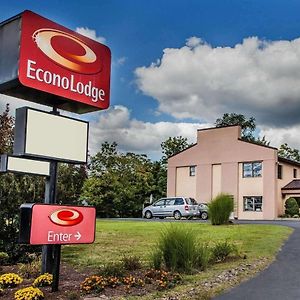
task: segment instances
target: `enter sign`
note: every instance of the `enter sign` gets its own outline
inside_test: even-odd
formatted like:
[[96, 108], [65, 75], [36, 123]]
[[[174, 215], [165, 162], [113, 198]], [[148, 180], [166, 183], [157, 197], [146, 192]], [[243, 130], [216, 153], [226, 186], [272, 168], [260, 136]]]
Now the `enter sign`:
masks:
[[28, 221], [30, 228], [30, 232], [27, 238], [21, 237], [21, 241], [24, 243], [28, 243], [34, 245], [59, 244], [86, 244], [93, 243], [95, 238], [95, 231], [96, 211], [95, 207], [73, 206], [51, 205], [47, 204], [36, 204], [28, 205], [24, 205], [26, 213], [22, 213], [22, 205], [21, 208], [21, 223]]

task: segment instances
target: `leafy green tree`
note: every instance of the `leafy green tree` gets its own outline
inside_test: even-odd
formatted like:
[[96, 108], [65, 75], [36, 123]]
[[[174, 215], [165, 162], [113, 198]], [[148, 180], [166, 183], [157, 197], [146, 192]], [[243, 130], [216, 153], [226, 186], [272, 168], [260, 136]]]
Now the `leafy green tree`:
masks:
[[63, 164], [59, 164], [58, 177], [57, 195], [58, 203], [65, 204], [71, 204], [76, 205], [81, 204], [80, 197], [81, 192], [84, 182], [87, 177], [87, 173], [86, 166], [81, 165]]
[[167, 164], [167, 160], [172, 156], [184, 150], [190, 146], [191, 145], [187, 142], [187, 138], [185, 138], [181, 136], [176, 136], [178, 137], [170, 137], [165, 141], [161, 143], [162, 154], [163, 154], [161, 161], [163, 164]]
[[254, 135], [256, 128], [255, 118], [251, 116], [248, 120], [243, 114], [230, 113], [226, 113], [221, 117], [223, 118], [218, 118], [215, 122], [215, 126], [218, 127], [230, 126], [235, 125], [240, 125], [241, 127], [242, 138], [245, 140], [253, 142], [264, 145], [269, 145], [269, 143], [264, 137], [261, 139], [255, 137]]
[[[43, 179], [31, 176], [7, 174], [0, 176], [0, 242], [0, 252], [7, 252], [9, 255], [9, 261], [14, 262], [26, 259], [26, 253], [35, 250], [35, 248], [23, 246], [18, 244], [19, 218], [19, 208], [22, 203], [40, 201], [43, 199], [44, 187]], [[12, 152], [14, 126], [14, 118], [9, 115], [9, 106], [7, 105], [6, 109], [0, 116], [0, 154], [8, 153]]]
[[294, 149], [287, 145], [289, 144], [285, 143], [281, 145], [278, 151], [278, 155], [281, 157], [295, 161], [296, 161], [300, 162], [300, 154], [298, 149]]
[[140, 155], [132, 153], [120, 153], [117, 149], [117, 143], [108, 144], [107, 142], [102, 144], [101, 150], [96, 155], [91, 158], [91, 163], [89, 167], [90, 175], [83, 185], [83, 190], [81, 196], [81, 200], [85, 200], [90, 204], [96, 206], [98, 216], [105, 217], [113, 217], [118, 216], [122, 217], [129, 216], [140, 216], [143, 203], [148, 199], [151, 194], [153, 186], [152, 162], [144, 155]]

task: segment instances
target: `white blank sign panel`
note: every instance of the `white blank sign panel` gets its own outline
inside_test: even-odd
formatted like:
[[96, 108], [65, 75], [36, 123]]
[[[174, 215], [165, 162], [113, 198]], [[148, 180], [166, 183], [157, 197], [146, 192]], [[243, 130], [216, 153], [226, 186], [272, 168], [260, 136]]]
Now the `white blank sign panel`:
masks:
[[[16, 114], [16, 137], [19, 139], [16, 144], [16, 154], [39, 157], [61, 161], [81, 163], [86, 163], [87, 159], [88, 126], [88, 123], [83, 121], [43, 112], [36, 110], [25, 108], [21, 108], [20, 110], [25, 109], [26, 113]], [[23, 133], [18, 134], [18, 131], [22, 132], [22, 122], [25, 126], [25, 134]], [[18, 117], [21, 116], [21, 122], [18, 122]]]
[[44, 176], [49, 176], [50, 172], [50, 166], [49, 162], [44, 161], [40, 161], [22, 158], [9, 156], [2, 156], [1, 159], [7, 159], [6, 163], [6, 167], [7, 166], [5, 171], [9, 172], [13, 172], [30, 174], [34, 174]]

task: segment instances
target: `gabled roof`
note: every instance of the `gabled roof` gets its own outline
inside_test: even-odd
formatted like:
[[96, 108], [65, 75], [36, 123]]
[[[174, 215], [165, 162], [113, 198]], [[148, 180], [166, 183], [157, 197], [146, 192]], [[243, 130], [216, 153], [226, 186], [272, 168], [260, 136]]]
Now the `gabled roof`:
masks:
[[295, 166], [300, 167], [300, 162], [285, 158], [278, 156], [278, 161], [281, 162], [287, 163]]
[[293, 180], [281, 189], [284, 190], [296, 190], [300, 189], [300, 179], [297, 179]]

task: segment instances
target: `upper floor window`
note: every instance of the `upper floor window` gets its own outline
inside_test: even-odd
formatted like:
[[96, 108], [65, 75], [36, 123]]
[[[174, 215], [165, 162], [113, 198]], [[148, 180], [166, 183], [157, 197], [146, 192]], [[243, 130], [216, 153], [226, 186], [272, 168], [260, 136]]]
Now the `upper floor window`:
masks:
[[190, 166], [189, 171], [189, 176], [195, 176], [196, 174], [196, 166]]
[[293, 178], [297, 178], [297, 169], [293, 169]]
[[283, 171], [282, 173], [283, 170], [282, 165], [278, 165], [278, 179], [282, 179]]
[[262, 175], [262, 162], [250, 162], [246, 163], [243, 163], [243, 176], [244, 178], [249, 177], [261, 177]]

